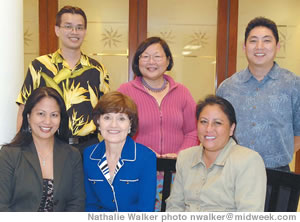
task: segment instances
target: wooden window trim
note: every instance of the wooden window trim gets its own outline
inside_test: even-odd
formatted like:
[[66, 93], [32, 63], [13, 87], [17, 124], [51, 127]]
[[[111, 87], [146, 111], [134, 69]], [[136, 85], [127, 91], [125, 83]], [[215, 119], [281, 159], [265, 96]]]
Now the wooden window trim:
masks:
[[39, 54], [42, 55], [46, 54], [51, 53], [57, 50], [58, 46], [58, 39], [55, 33], [55, 19], [58, 9], [58, 0], [39, 0]]

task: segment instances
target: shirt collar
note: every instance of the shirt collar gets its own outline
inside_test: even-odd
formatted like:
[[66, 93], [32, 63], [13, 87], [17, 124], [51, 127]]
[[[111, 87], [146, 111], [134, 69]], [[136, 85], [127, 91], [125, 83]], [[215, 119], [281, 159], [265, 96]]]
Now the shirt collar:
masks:
[[[120, 160], [125, 161], [135, 161], [136, 159], [136, 144], [133, 140], [133, 139], [128, 136], [127, 135], [126, 141], [123, 147], [121, 154]], [[105, 145], [105, 141], [102, 141], [96, 145], [90, 156], [90, 159], [95, 160], [101, 160], [104, 156], [106, 150]]]
[[221, 151], [217, 157], [217, 158], [213, 164], [221, 166], [224, 166], [227, 159], [231, 152], [233, 146], [237, 144], [236, 143], [231, 137], [226, 145]]
[[280, 75], [281, 70], [279, 66], [275, 61], [273, 66], [267, 75], [272, 79], [279, 79], [281, 74]]
[[[273, 79], [278, 79], [280, 76], [280, 68], [278, 64], [274, 61], [274, 64], [270, 71], [269, 71], [265, 77]], [[244, 74], [241, 78], [242, 82], [246, 82], [250, 80], [251, 78], [255, 78], [252, 74], [250, 70], [249, 71], [249, 67], [248, 67], [244, 70]]]
[[[231, 137], [228, 142], [225, 146], [221, 151], [217, 157], [217, 158], [212, 165], [215, 165], [224, 166], [226, 161], [227, 160], [230, 153], [232, 149], [230, 148], [235, 145], [236, 145], [236, 143]], [[204, 163], [203, 158], [203, 147], [201, 143], [199, 147], [200, 149], [195, 154], [193, 159], [192, 166], [193, 167], [200, 163]]]
[[[62, 63], [64, 67], [70, 68], [69, 67], [69, 66], [64, 59], [62, 55], [61, 49], [58, 49], [57, 51], [53, 53], [51, 62], [55, 64]], [[75, 67], [77, 67], [80, 63], [83, 66], [90, 66], [90, 64], [87, 56], [82, 53], [81, 52], [81, 56], [79, 61], [76, 65]]]

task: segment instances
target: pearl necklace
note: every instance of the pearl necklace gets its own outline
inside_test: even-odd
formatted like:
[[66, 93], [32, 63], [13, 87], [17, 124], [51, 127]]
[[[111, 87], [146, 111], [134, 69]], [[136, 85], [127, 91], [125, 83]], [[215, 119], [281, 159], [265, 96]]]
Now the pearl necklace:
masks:
[[154, 88], [149, 85], [143, 78], [141, 78], [142, 84], [149, 90], [153, 92], [159, 92], [163, 91], [166, 87], [167, 85], [167, 81], [164, 77], [164, 80], [163, 85], [159, 88]]

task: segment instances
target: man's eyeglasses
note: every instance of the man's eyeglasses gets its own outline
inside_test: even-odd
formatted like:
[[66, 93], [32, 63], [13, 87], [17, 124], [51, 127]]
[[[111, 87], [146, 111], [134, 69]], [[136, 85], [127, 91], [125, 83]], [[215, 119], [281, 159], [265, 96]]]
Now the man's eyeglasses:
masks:
[[80, 32], [80, 31], [84, 31], [85, 29], [86, 28], [82, 25], [74, 26], [66, 24], [67, 25], [60, 26], [60, 28], [63, 28], [67, 31], [73, 31], [74, 30]]
[[162, 61], [164, 57], [165, 56], [157, 55], [153, 55], [143, 54], [145, 55], [140, 55], [139, 57], [140, 61], [145, 62], [146, 62], [150, 61], [151, 57], [153, 61], [158, 62]]

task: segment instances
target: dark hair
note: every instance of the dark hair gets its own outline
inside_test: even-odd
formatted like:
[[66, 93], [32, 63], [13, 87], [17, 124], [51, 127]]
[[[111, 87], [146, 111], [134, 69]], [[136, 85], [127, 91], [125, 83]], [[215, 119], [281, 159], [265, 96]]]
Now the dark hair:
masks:
[[197, 104], [196, 109], [196, 117], [198, 122], [200, 115], [200, 114], [206, 106], [211, 105], [218, 105], [227, 117], [230, 123], [230, 127], [231, 126], [234, 124], [235, 124], [235, 128], [233, 132], [232, 138], [237, 142], [236, 138], [235, 138], [234, 134], [237, 124], [235, 112], [234, 108], [230, 102], [223, 98], [218, 96], [212, 95], [208, 95], [203, 102], [201, 99]]
[[60, 27], [61, 23], [61, 18], [63, 14], [68, 13], [74, 14], [78, 14], [82, 16], [84, 20], [84, 25], [86, 29], [87, 27], [87, 18], [85, 13], [82, 9], [78, 7], [68, 6], [64, 6], [64, 7], [60, 9], [56, 15], [56, 23], [55, 25], [59, 27]]
[[257, 17], [255, 18], [249, 22], [246, 28], [245, 33], [245, 44], [247, 40], [249, 35], [250, 31], [256, 27], [265, 27], [271, 30], [275, 38], [276, 42], [276, 45], [279, 41], [279, 38], [277, 26], [274, 21], [271, 20], [264, 17]]
[[93, 120], [96, 126], [98, 131], [99, 131], [99, 125], [97, 121], [100, 117], [102, 115], [108, 113], [123, 113], [127, 114], [131, 123], [131, 130], [129, 134], [130, 137], [134, 136], [137, 130], [138, 126], [138, 118], [137, 107], [134, 101], [128, 96], [121, 93], [117, 91], [112, 91], [102, 96], [93, 110], [92, 114], [93, 118]]
[[54, 134], [63, 141], [67, 141], [68, 123], [68, 116], [66, 111], [65, 104], [63, 99], [60, 95], [55, 89], [47, 87], [41, 87], [36, 89], [35, 89], [28, 98], [24, 107], [23, 113], [22, 116], [23, 118], [21, 127], [19, 131], [14, 138], [10, 143], [5, 145], [12, 146], [16, 146], [29, 145], [33, 140], [32, 135], [29, 129], [28, 116], [36, 105], [38, 103], [44, 98], [46, 97], [55, 99], [60, 109], [60, 115], [61, 119], [60, 121], [59, 130]]
[[173, 65], [174, 64], [172, 55], [170, 49], [168, 45], [164, 40], [159, 37], [150, 37], [143, 41], [138, 47], [136, 51], [133, 59], [132, 68], [134, 73], [138, 76], [142, 76], [142, 74], [139, 69], [139, 58], [140, 56], [150, 45], [155, 44], [157, 43], [161, 45], [166, 55], [166, 56], [169, 60], [169, 64], [167, 68], [167, 71], [169, 71], [172, 69]]

